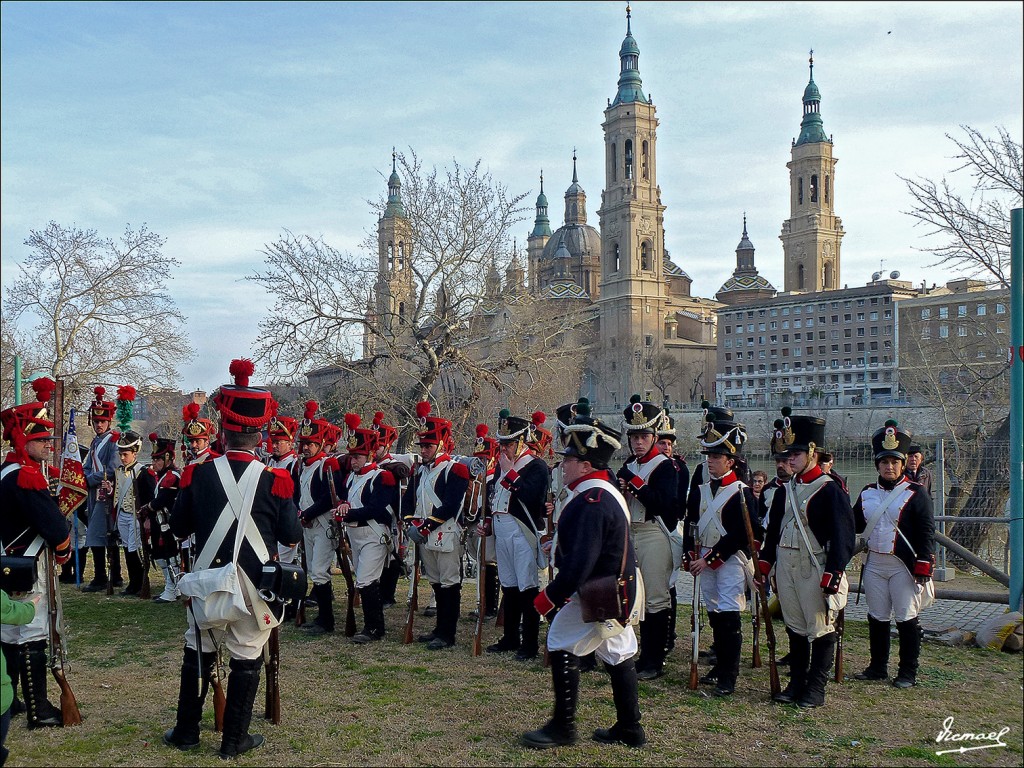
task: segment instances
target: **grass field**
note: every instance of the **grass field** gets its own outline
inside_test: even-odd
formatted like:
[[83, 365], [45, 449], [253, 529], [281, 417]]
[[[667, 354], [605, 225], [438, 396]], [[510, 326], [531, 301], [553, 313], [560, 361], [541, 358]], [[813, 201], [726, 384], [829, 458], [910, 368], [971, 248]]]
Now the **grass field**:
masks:
[[[1018, 765], [1022, 764], [1023, 657], [973, 648], [947, 648], [925, 642], [918, 687], [901, 692], [884, 683], [847, 682], [829, 685], [827, 706], [806, 712], [769, 703], [767, 657], [762, 669], [749, 669], [749, 620], [741, 676], [735, 696], [719, 699], [687, 690], [689, 606], [679, 606], [679, 645], [670, 658], [668, 675], [641, 686], [641, 706], [650, 743], [644, 750], [600, 746], [588, 738], [593, 729], [614, 722], [614, 707], [605, 673], [583, 674], [578, 715], [581, 744], [541, 753], [519, 747], [519, 734], [545, 723], [551, 708], [550, 678], [540, 661], [522, 664], [506, 656], [471, 657], [472, 620], [462, 620], [456, 648], [432, 653], [419, 644], [401, 645], [404, 608], [387, 610], [389, 633], [384, 642], [356, 647], [342, 635], [311, 637], [291, 626], [282, 627], [282, 725], [274, 726], [262, 719], [263, 695], [258, 695], [253, 730], [267, 737], [267, 746], [236, 761], [243, 765], [541, 765], [814, 765]], [[200, 751], [185, 754], [162, 746], [161, 735], [174, 721], [184, 621], [183, 606], [157, 605], [134, 599], [82, 593], [66, 585], [63, 590], [71, 663], [68, 675], [85, 719], [77, 728], [27, 731], [24, 717], [15, 718], [8, 737], [9, 765], [218, 765], [219, 735], [212, 732], [212, 696], [207, 703]], [[935, 743], [945, 719], [953, 716], [952, 732], [991, 732], [1010, 726], [1002, 747], [942, 756], [935, 753], [964, 743]], [[866, 625], [847, 622], [845, 670], [849, 678], [867, 664]], [[337, 614], [343, 626], [345, 599], [340, 578], [335, 585]], [[475, 605], [472, 582], [465, 583], [463, 609]], [[501, 631], [488, 625], [484, 642], [493, 642]], [[418, 616], [417, 631], [428, 629], [432, 621]], [[51, 701], [58, 693], [51, 680]]]

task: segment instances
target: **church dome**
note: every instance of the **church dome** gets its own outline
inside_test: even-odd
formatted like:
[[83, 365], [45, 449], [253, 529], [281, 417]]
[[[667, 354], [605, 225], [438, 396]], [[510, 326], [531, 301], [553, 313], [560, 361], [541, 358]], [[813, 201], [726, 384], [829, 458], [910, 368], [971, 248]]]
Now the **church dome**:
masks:
[[552, 262], [556, 257], [556, 253], [560, 245], [564, 246], [570, 256], [576, 261], [581, 257], [586, 258], [599, 259], [601, 251], [601, 236], [597, 229], [588, 225], [570, 224], [557, 229], [545, 245], [541, 258], [545, 262]]

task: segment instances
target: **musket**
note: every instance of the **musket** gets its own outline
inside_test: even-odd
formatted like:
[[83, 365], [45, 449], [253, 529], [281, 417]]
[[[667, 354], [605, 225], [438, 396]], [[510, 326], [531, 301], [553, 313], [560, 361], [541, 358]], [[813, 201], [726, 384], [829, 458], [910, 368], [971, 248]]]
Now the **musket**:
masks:
[[693, 590], [691, 620], [691, 635], [692, 649], [689, 682], [689, 690], [697, 690], [699, 683], [699, 667], [698, 662], [700, 634], [700, 620], [699, 616], [700, 604], [700, 573], [693, 576]]
[[478, 601], [478, 612], [473, 649], [473, 656], [480, 656], [482, 652], [482, 636], [487, 607], [486, 594], [486, 577], [487, 571], [486, 552], [486, 531], [490, 518], [487, 507], [486, 478], [486, 469], [479, 487], [473, 491], [480, 494], [480, 501], [477, 509], [480, 520], [480, 524], [485, 533], [478, 536], [477, 559]]
[[[152, 564], [152, 560], [151, 549], [149, 539], [146, 534], [146, 529], [144, 520], [148, 518], [150, 509], [148, 504], [143, 506], [136, 514], [140, 535], [142, 554], [142, 564], [143, 574], [139, 597], [144, 600], [151, 600], [151, 585], [149, 572]], [[138, 512], [143, 512], [142, 520], [139, 517]]]
[[[295, 627], [301, 627], [306, 623], [305, 606], [306, 595], [302, 596], [297, 601], [295, 620]], [[304, 541], [300, 541], [297, 546], [301, 564], [304, 571], [308, 573], [307, 561], [304, 543]]]
[[213, 700], [214, 708], [214, 730], [218, 733], [223, 733], [224, 727], [224, 720], [226, 705], [226, 699], [222, 682], [222, 662], [219, 644], [216, 648], [216, 656], [211, 675], [211, 686], [214, 692]]
[[[110, 510], [107, 511], [107, 523], [108, 527], [107, 536], [107, 545], [106, 545], [108, 560], [111, 559], [110, 554], [111, 542], [116, 550], [116, 512], [112, 518]], [[106, 590], [106, 595], [113, 596], [113, 591], [112, 562], [108, 562], [108, 576]], [[103, 484], [107, 483], [107, 471], [104, 467], [103, 476]], [[109, 502], [112, 501], [106, 491], [104, 491], [105, 501]], [[113, 509], [113, 503], [109, 506]]]
[[51, 672], [60, 689], [60, 704], [62, 724], [65, 727], [81, 724], [82, 718], [76, 698], [65, 675], [66, 647], [64, 637], [59, 625], [62, 618], [62, 606], [57, 582], [56, 565], [51, 548], [47, 547], [45, 551], [45, 564], [47, 571], [47, 587], [49, 607], [49, 623], [50, 665]]
[[[769, 656], [769, 667], [770, 689], [772, 697], [781, 692], [781, 688], [776, 659], [776, 641], [772, 619], [771, 612], [768, 606], [766, 588], [761, 573], [757, 547], [753, 532], [748, 506], [746, 502], [745, 489], [741, 489], [739, 495], [748, 544], [756, 577], [760, 580], [760, 584], [756, 585], [760, 607], [760, 613], [763, 617]], [[757, 637], [759, 630], [755, 635]]]
[[759, 600], [755, 594], [753, 601], [751, 615], [753, 635], [752, 640], [752, 659], [751, 664], [752, 668], [761, 668], [762, 662], [760, 648], [760, 605]]
[[837, 639], [834, 680], [837, 683], [841, 683], [844, 676], [844, 655], [843, 642], [845, 626], [845, 608], [841, 608], [838, 612], [835, 624]]
[[280, 627], [276, 626], [271, 631], [269, 639], [265, 647], [266, 690], [264, 718], [276, 725], [281, 723], [280, 681]]
[[[355, 612], [356, 593], [351, 564], [351, 554], [346, 534], [343, 526], [332, 519], [330, 525], [333, 525], [337, 535], [337, 545], [336, 552], [346, 584], [348, 593], [345, 632], [345, 637], [351, 637], [357, 634]], [[329, 467], [325, 467], [327, 475], [332, 504], [332, 513], [339, 506], [340, 502], [336, 489], [333, 472]]]
[[414, 639], [414, 624], [416, 611], [418, 610], [418, 588], [420, 576], [420, 567], [418, 555], [418, 545], [414, 542], [410, 540], [413, 556], [413, 573], [410, 582], [410, 591], [408, 603], [408, 613], [406, 621], [403, 640], [403, 644], [411, 644]]

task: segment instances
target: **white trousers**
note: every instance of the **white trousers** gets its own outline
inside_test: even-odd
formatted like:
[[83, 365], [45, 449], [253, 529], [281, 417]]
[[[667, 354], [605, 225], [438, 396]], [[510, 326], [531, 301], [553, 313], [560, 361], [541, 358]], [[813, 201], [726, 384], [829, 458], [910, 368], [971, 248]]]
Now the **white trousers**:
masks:
[[617, 665], [633, 657], [638, 649], [637, 639], [632, 625], [627, 625], [622, 632], [603, 639], [596, 622], [587, 623], [582, 620], [579, 596], [575, 593], [570, 601], [557, 612], [549, 627], [546, 643], [549, 651], [564, 651], [579, 656], [585, 656], [593, 652], [599, 660], [611, 665]]
[[776, 584], [781, 607], [786, 626], [797, 634], [813, 640], [835, 631], [834, 621], [836, 616], [828, 609], [817, 572], [811, 565], [809, 557], [804, 550], [779, 547], [775, 571]]
[[461, 544], [456, 543], [451, 552], [443, 552], [429, 549], [422, 545], [416, 545], [421, 564], [421, 576], [431, 584], [439, 584], [445, 588], [462, 584], [462, 566], [463, 548]]
[[863, 575], [863, 584], [869, 615], [877, 620], [888, 622], [892, 617], [897, 623], [914, 619], [920, 613], [920, 598], [916, 583], [903, 561], [894, 555], [869, 551]]
[[45, 581], [46, 558], [41, 553], [37, 560], [37, 579], [31, 591], [23, 596], [19, 595], [17, 599], [28, 600], [39, 599], [35, 606], [35, 615], [30, 623], [22, 625], [15, 625], [3, 624], [0, 628], [0, 638], [5, 643], [18, 645], [48, 639], [49, 635], [49, 617], [50, 603]]
[[[700, 586], [701, 596], [709, 612], [745, 611], [746, 605], [747, 573], [744, 567], [741, 557], [737, 552], [716, 569], [708, 568], [701, 572]], [[711, 548], [702, 548], [702, 556], [710, 552]]]
[[631, 529], [638, 565], [643, 577], [646, 594], [646, 613], [657, 613], [671, 608], [671, 600], [669, 590], [669, 583], [673, 570], [673, 556], [669, 538], [658, 524], [653, 522], [631, 523]]
[[328, 530], [331, 520], [330, 513], [315, 518], [311, 528], [303, 528], [303, 540], [307, 561], [308, 578], [315, 584], [321, 584], [330, 583], [332, 575], [331, 570], [336, 558], [336, 543], [328, 537]]
[[349, 538], [354, 564], [354, 576], [356, 588], [363, 588], [380, 579], [384, 568], [388, 561], [390, 546], [390, 540], [385, 540], [379, 532], [368, 526], [359, 527], [355, 526], [344, 526]]
[[517, 588], [521, 591], [538, 587], [539, 583], [535, 543], [527, 537], [521, 526], [513, 516], [508, 514], [498, 514], [493, 516], [493, 526], [498, 579], [502, 586], [508, 588]]

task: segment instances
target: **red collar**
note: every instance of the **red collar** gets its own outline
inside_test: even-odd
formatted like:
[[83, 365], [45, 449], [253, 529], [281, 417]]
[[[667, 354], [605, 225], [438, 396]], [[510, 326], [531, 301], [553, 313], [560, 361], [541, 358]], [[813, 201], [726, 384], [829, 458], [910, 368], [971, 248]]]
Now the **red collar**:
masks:
[[234, 461], [251, 462], [257, 460], [257, 458], [253, 452], [230, 449], [225, 454], [230, 461]]
[[276, 461], [281, 461], [297, 454], [293, 449], [285, 454], [279, 457], [271, 457]]
[[734, 470], [730, 470], [727, 474], [717, 481], [721, 483], [721, 487], [727, 486], [737, 481], [738, 479], [736, 475]]
[[638, 464], [646, 464], [657, 456], [661, 455], [661, 451], [656, 444], [641, 458], [636, 458]]
[[451, 460], [450, 454], [445, 453], [435, 457], [434, 461], [431, 464], [432, 467], [436, 467], [443, 463]]
[[303, 459], [303, 466], [310, 466], [326, 457], [323, 450], [312, 457], [306, 458]]
[[806, 484], [814, 481], [824, 474], [819, 465], [815, 465], [812, 469], [797, 477], [795, 479], [797, 483]]
[[595, 469], [594, 471], [584, 476], [569, 484], [568, 488], [571, 490], [575, 490], [577, 486], [586, 481], [592, 479], [603, 480], [608, 481], [609, 479], [608, 471], [603, 469]]
[[377, 464], [373, 462], [369, 462], [361, 468], [356, 474], [360, 475], [364, 475], [376, 469], [377, 469]]

